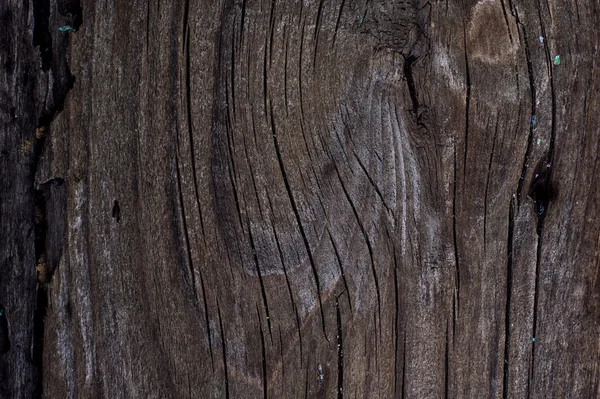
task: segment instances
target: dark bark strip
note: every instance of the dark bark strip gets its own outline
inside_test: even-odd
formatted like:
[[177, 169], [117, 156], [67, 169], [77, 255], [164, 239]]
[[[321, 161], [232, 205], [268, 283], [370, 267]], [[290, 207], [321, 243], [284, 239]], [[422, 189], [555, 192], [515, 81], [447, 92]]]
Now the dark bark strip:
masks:
[[[64, 230], [62, 223], [63, 214], [53, 216], [52, 221], [54, 225], [50, 226], [47, 211], [47, 199], [53, 195], [53, 185], [63, 186], [64, 180], [56, 178], [37, 187], [35, 182], [45, 142], [50, 131], [50, 124], [63, 109], [67, 95], [73, 87], [75, 80], [66, 61], [69, 41], [68, 36], [64, 39], [58, 39], [54, 46], [59, 52], [53, 55], [53, 41], [50, 29], [52, 12], [50, 0], [33, 0], [33, 15], [34, 19], [33, 36], [33, 46], [39, 47], [42, 72], [53, 75], [53, 83], [38, 117], [33, 143], [33, 157], [31, 165], [31, 182], [34, 199], [35, 230], [34, 241], [36, 267], [38, 274], [37, 292], [33, 318], [32, 359], [36, 371], [33, 397], [44, 397], [43, 360], [46, 312], [48, 304], [47, 284], [51, 279], [61, 255]], [[61, 3], [57, 10], [71, 20], [71, 28], [76, 32], [82, 23], [82, 12], [79, 1], [70, 1], [65, 4]], [[60, 207], [57, 201], [64, 201], [61, 195], [55, 195], [52, 201]], [[47, 248], [49, 231], [52, 236], [51, 247]]]

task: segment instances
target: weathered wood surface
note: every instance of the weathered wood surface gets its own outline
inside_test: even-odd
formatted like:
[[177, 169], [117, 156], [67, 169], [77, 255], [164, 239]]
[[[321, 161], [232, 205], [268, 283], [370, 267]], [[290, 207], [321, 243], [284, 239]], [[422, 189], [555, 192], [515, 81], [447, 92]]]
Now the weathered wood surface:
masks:
[[[0, 300], [7, 312], [12, 350], [0, 357], [0, 396], [5, 397], [226, 397], [453, 397], [599, 397], [600, 207], [597, 55], [599, 35], [598, 2], [471, 1], [462, 3], [385, 0], [343, 1], [165, 1], [10, 0], [0, 3]], [[544, 217], [538, 218], [528, 192], [538, 166], [548, 163], [555, 194]]]

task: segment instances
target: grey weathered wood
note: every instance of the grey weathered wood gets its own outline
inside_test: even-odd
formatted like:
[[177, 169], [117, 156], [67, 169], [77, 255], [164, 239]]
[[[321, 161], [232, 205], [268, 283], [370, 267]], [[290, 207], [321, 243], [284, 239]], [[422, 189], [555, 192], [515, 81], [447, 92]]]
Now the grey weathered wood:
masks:
[[[38, 0], [0, 4], [1, 239], [0, 300], [9, 315], [11, 351], [0, 357], [0, 396], [93, 397], [599, 397], [598, 295], [600, 185], [598, 179], [597, 77], [598, 5], [594, 2], [412, 2], [397, 0], [158, 2]], [[551, 164], [551, 181], [557, 192], [541, 220], [527, 194], [537, 166]]]

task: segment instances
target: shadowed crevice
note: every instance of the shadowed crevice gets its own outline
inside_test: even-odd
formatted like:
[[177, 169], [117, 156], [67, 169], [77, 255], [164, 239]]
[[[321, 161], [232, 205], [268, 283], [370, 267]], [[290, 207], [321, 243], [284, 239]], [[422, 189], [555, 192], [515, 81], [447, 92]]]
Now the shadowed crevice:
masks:
[[337, 338], [337, 352], [338, 362], [337, 395], [338, 399], [343, 399], [343, 382], [344, 378], [343, 343], [343, 339], [342, 322], [340, 308], [339, 303], [336, 297]]
[[50, 10], [50, 0], [33, 0], [33, 14], [34, 18], [33, 37], [33, 45], [39, 48], [40, 53], [41, 67], [43, 71], [48, 71], [51, 66], [53, 56], [52, 49], [52, 36], [49, 30]]
[[505, 337], [504, 354], [503, 377], [503, 398], [506, 399], [508, 395], [510, 350], [511, 328], [510, 310], [511, 306], [512, 285], [513, 263], [513, 246], [514, 224], [514, 211], [515, 201], [513, 198], [510, 203], [509, 214], [509, 219], [507, 243], [507, 264], [506, 287], [505, 323]]
[[419, 107], [418, 96], [416, 89], [412, 70], [413, 66], [417, 59], [414, 55], [405, 56], [403, 69], [413, 108], [412, 110], [417, 120], [419, 116], [418, 111]]

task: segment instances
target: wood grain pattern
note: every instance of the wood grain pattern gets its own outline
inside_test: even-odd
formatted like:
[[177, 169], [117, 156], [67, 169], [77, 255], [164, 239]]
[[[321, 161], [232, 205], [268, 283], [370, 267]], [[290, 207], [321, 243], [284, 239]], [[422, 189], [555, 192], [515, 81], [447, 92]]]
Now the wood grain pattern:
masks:
[[[0, 228], [0, 300], [7, 312], [12, 350], [0, 357], [0, 396], [91, 397], [337, 397], [493, 398], [599, 397], [598, 268], [600, 264], [600, 195], [597, 117], [599, 84], [596, 77], [598, 8], [597, 3], [474, 1], [458, 3], [397, 0], [177, 1], [10, 0], [0, 5]], [[528, 195], [538, 165], [551, 164], [545, 177], [555, 191], [542, 218]]]

